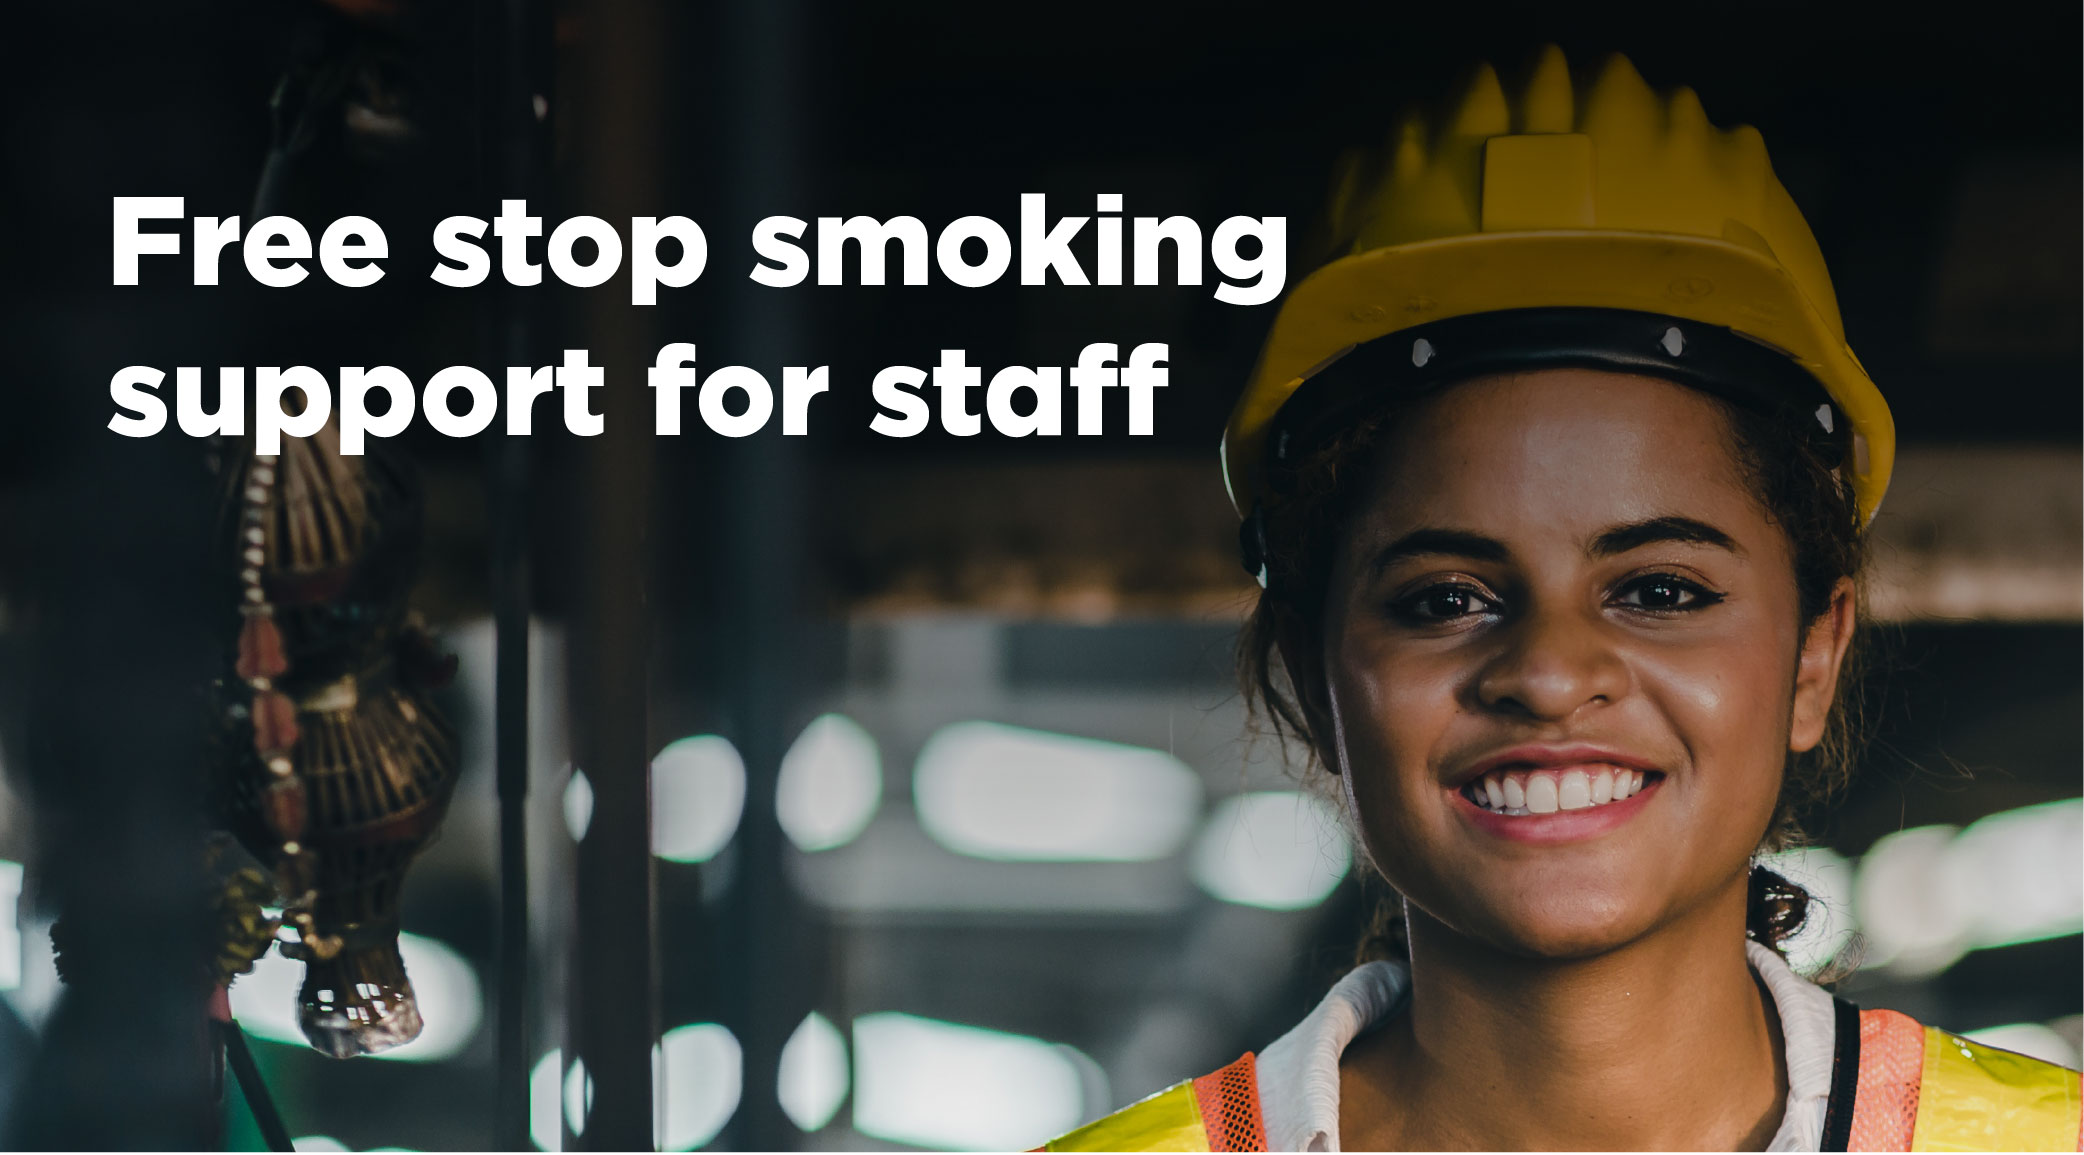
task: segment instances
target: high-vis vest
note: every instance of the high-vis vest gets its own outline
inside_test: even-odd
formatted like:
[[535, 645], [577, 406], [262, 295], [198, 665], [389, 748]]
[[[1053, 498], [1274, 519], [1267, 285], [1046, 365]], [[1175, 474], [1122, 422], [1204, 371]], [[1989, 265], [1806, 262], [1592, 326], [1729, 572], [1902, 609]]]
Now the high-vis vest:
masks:
[[[1888, 1010], [1862, 1011], [1837, 999], [1838, 1025], [1832, 1084], [1821, 1149], [1829, 1152], [2084, 1151], [2084, 1091], [2078, 1071], [1974, 1043]], [[1179, 1084], [1059, 1138], [1039, 1151], [1267, 1151], [1254, 1054], [1249, 1054], [1211, 1074]]]

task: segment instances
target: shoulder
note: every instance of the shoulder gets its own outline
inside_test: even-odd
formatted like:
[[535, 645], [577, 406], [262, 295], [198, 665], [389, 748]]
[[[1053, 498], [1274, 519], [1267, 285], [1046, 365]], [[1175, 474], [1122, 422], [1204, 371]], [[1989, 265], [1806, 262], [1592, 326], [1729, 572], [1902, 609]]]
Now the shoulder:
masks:
[[1200, 1078], [1185, 1081], [1051, 1141], [1038, 1151], [1265, 1151], [1266, 1139], [1260, 1108], [1255, 1055], [1248, 1052], [1235, 1062]]
[[1250, 1053], [1213, 1073], [1181, 1083], [1057, 1139], [1043, 1149], [1059, 1151], [1119, 1150], [1130, 1151], [1263, 1151], [1276, 1141], [1282, 1150], [1305, 1150], [1319, 1135], [1337, 1142], [1339, 1058], [1349, 1043], [1370, 1026], [1401, 1011], [1409, 992], [1408, 974], [1402, 967], [1384, 961], [1361, 965], [1340, 979], [1307, 1017], [1258, 1055]]
[[1982, 1045], [1886, 1009], [1859, 1011], [1857, 1078], [1845, 1149], [1881, 1151], [1936, 1150], [1973, 1151], [2007, 1150], [2074, 1151], [2084, 1144], [2084, 1089], [2078, 1072], [2048, 1062]]

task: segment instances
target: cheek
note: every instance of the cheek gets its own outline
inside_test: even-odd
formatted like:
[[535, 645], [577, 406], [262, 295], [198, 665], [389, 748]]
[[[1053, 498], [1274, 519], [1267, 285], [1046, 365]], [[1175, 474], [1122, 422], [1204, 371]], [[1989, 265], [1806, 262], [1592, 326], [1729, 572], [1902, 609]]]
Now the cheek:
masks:
[[1766, 620], [1736, 623], [1721, 637], [1695, 639], [1685, 646], [1645, 647], [1633, 657], [1638, 690], [1684, 749], [1693, 772], [1673, 784], [1701, 804], [1704, 819], [1737, 841], [1755, 837], [1777, 801], [1785, 765], [1793, 689], [1793, 641]]
[[1349, 636], [1334, 652], [1328, 683], [1338, 766], [1351, 812], [1357, 816], [1371, 856], [1386, 870], [1391, 866], [1384, 856], [1426, 840], [1425, 818], [1445, 816], [1438, 804], [1440, 787], [1431, 758], [1454, 729], [1460, 712], [1458, 688], [1468, 673], [1453, 662]]

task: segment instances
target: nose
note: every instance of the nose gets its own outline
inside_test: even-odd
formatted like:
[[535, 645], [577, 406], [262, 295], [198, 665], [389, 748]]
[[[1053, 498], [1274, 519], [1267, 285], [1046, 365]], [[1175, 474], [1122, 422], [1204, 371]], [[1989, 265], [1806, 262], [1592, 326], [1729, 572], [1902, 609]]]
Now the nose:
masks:
[[1534, 609], [1512, 624], [1504, 636], [1504, 648], [1480, 670], [1474, 689], [1478, 700], [1485, 709], [1543, 721], [1564, 721], [1589, 706], [1612, 703], [1626, 694], [1632, 682], [1631, 673], [1602, 628], [1602, 624], [1573, 613]]

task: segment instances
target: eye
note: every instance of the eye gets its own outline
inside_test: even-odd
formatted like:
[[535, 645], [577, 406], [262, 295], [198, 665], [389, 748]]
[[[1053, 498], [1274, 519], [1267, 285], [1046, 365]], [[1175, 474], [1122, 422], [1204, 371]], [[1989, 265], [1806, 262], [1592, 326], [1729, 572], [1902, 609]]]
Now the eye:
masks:
[[1450, 621], [1472, 615], [1493, 612], [1498, 609], [1497, 603], [1478, 587], [1462, 582], [1444, 582], [1422, 588], [1398, 600], [1391, 609], [1400, 618], [1412, 623], [1433, 623]]
[[1687, 611], [1701, 609], [1721, 601], [1723, 596], [1694, 581], [1671, 574], [1647, 574], [1631, 580], [1620, 588], [1618, 600], [1624, 605], [1653, 611]]

